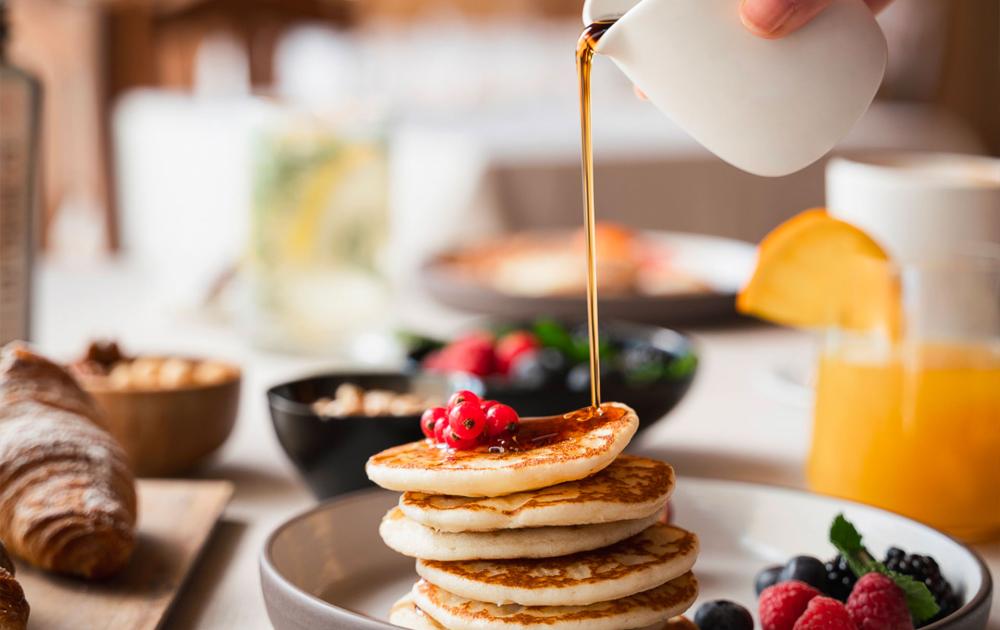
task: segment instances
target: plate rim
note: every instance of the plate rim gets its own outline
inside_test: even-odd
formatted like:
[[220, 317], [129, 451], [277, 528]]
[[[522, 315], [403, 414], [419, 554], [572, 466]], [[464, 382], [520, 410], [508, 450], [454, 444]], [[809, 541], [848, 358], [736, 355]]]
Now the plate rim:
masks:
[[[921, 630], [943, 630], [946, 622], [950, 625], [975, 613], [985, 604], [990, 607], [993, 588], [993, 580], [989, 569], [979, 552], [954, 536], [891, 510], [858, 501], [812, 492], [806, 489], [771, 484], [689, 475], [678, 475], [678, 485], [683, 480], [722, 486], [741, 486], [788, 495], [836, 502], [882, 513], [901, 519], [931, 534], [941, 536], [959, 546], [975, 560], [980, 574], [980, 586], [976, 593], [957, 611], [944, 619], [922, 627]], [[259, 562], [262, 583], [265, 575], [280, 585], [282, 589], [312, 608], [328, 613], [332, 612], [353, 622], [361, 622], [372, 628], [391, 628], [395, 626], [326, 601], [301, 589], [292, 583], [275, 566], [271, 556], [273, 546], [277, 538], [283, 531], [301, 521], [336, 504], [349, 503], [366, 499], [370, 495], [388, 492], [380, 488], [364, 488], [325, 500], [289, 518], [276, 527], [266, 538], [259, 555]], [[266, 590], [263, 582], [261, 590]]]

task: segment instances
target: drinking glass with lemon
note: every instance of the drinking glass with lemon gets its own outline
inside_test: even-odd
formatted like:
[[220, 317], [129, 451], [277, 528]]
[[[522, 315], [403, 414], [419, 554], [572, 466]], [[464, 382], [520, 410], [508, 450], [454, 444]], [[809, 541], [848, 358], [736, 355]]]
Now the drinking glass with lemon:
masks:
[[872, 238], [854, 226], [817, 209], [805, 211], [775, 229], [761, 242], [756, 271], [737, 299], [739, 310], [777, 323], [822, 331], [824, 340], [818, 366], [812, 444], [807, 467], [809, 485], [816, 491], [869, 503], [907, 515], [969, 540], [988, 539], [1000, 534], [1000, 365], [1000, 256], [967, 252], [914, 264], [895, 263]]

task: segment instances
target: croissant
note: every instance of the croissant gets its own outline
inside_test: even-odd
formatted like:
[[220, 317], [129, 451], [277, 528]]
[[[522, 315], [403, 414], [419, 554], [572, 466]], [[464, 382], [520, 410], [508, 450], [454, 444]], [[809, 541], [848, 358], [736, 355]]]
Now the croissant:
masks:
[[22, 630], [26, 628], [30, 609], [20, 585], [14, 576], [15, 570], [13, 564], [10, 560], [2, 543], [0, 543], [0, 630]]
[[20, 344], [9, 344], [0, 354], [0, 539], [4, 540], [11, 552], [30, 563], [50, 571], [90, 578], [102, 578], [118, 572], [128, 561], [135, 547], [136, 497], [134, 477], [127, 464], [127, 456], [113, 438], [99, 426], [100, 415], [94, 403], [66, 371]]

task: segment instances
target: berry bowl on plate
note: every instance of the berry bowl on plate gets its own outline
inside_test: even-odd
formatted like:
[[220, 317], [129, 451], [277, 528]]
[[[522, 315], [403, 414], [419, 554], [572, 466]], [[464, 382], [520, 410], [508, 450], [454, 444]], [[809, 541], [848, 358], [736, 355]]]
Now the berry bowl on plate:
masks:
[[320, 499], [371, 486], [365, 474], [364, 465], [370, 455], [390, 447], [423, 438], [420, 419], [426, 409], [445, 404], [452, 392], [464, 389], [481, 391], [482, 385], [477, 379], [458, 374], [450, 375], [365, 372], [342, 372], [298, 379], [271, 387], [267, 393], [272, 423], [281, 446], [314, 494]]
[[[544, 318], [528, 322], [496, 325], [464, 333], [449, 341], [408, 334], [405, 339], [412, 368], [422, 372], [472, 375], [482, 380], [484, 397], [510, 406], [523, 416], [549, 416], [590, 405], [589, 347], [586, 326]], [[610, 322], [600, 329], [601, 385], [603, 400], [624, 402], [634, 409], [642, 420], [640, 431], [664, 417], [685, 395], [694, 378], [698, 361], [693, 342], [687, 337], [671, 329], [642, 325]]]

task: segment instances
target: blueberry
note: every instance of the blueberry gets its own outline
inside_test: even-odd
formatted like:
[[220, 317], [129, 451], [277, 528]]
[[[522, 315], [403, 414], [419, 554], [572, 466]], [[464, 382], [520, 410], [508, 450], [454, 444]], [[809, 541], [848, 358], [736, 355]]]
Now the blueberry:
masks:
[[701, 605], [696, 612], [694, 621], [700, 630], [753, 630], [754, 624], [751, 614], [743, 606], [727, 600], [713, 600]]
[[788, 561], [780, 574], [779, 581], [783, 582], [791, 580], [796, 580], [807, 583], [822, 592], [826, 592], [827, 582], [827, 572], [824, 563], [814, 557], [808, 556], [795, 556]]
[[783, 565], [773, 565], [761, 570], [757, 575], [755, 579], [755, 592], [757, 596], [765, 589], [779, 582], [780, 575], [783, 569]]

